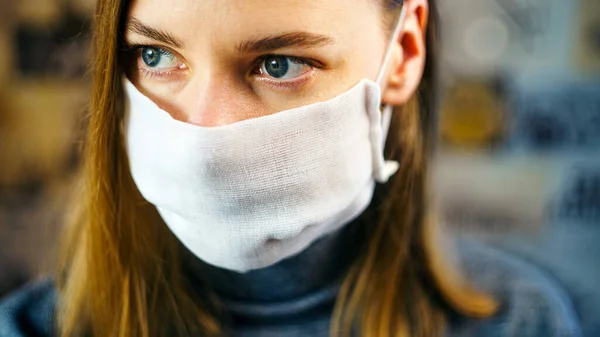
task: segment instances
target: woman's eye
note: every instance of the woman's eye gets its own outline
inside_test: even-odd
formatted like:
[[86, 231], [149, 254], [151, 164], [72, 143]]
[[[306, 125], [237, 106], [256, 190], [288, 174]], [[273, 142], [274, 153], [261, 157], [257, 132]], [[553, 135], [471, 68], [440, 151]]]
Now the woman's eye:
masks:
[[310, 71], [312, 67], [304, 60], [297, 58], [286, 56], [272, 55], [274, 56], [267, 56], [262, 62], [260, 69], [261, 74], [267, 75], [275, 79], [292, 79], [300, 76]]
[[177, 68], [181, 67], [182, 63], [177, 57], [170, 52], [166, 50], [160, 48], [154, 47], [141, 47], [140, 50], [141, 55], [141, 59], [145, 66], [149, 68], [156, 69], [168, 69]]

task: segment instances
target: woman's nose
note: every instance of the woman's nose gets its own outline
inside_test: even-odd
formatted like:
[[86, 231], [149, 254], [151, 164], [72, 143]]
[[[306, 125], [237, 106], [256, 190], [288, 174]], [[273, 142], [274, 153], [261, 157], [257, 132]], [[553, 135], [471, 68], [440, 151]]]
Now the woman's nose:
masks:
[[261, 107], [252, 93], [241, 81], [232, 79], [221, 79], [213, 77], [207, 77], [207, 78], [190, 82], [178, 96], [178, 105], [184, 122], [196, 125], [208, 127], [227, 125], [248, 119], [262, 116]]

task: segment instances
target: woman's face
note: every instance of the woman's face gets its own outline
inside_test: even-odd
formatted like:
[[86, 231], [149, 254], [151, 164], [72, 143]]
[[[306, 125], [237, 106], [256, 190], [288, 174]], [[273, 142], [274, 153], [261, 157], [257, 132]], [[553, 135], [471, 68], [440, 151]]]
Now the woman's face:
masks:
[[125, 41], [130, 52], [129, 65], [129, 77], [139, 89], [175, 118], [186, 122], [204, 126], [224, 125], [330, 99], [346, 91], [363, 78], [374, 80], [378, 74], [388, 41], [379, 1], [365, 0], [134, 0], [131, 5], [125, 30]]

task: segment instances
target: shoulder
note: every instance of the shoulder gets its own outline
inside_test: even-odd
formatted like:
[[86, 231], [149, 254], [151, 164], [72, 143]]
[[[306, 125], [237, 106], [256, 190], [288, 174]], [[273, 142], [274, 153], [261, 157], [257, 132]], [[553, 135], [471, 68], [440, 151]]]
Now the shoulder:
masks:
[[450, 327], [450, 335], [454, 337], [472, 336], [509, 337], [515, 336], [524, 337], [580, 337], [581, 333], [578, 319], [575, 313], [570, 297], [560, 284], [550, 275], [534, 265], [527, 262], [512, 254], [490, 246], [463, 239], [457, 242], [458, 254], [464, 272], [470, 281], [481, 290], [485, 291], [500, 301], [501, 309], [494, 317], [480, 320], [468, 319], [459, 319], [451, 320]]
[[0, 337], [26, 337], [33, 336], [48, 337], [52, 336], [54, 311], [56, 299], [56, 295], [53, 281], [47, 280], [39, 283], [30, 284], [26, 286], [5, 298], [0, 300]]

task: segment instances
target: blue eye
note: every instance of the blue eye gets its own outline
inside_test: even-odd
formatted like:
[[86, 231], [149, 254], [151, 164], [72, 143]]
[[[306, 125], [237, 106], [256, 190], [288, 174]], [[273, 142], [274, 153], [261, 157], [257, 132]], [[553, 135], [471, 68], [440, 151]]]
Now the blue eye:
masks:
[[265, 58], [261, 67], [261, 72], [270, 76], [276, 79], [291, 79], [302, 75], [310, 70], [311, 66], [301, 59], [285, 56], [273, 55]]
[[160, 69], [165, 68], [173, 68], [178, 66], [181, 62], [170, 52], [160, 48], [152, 47], [141, 47], [141, 58], [145, 65], [151, 68], [156, 68]]

